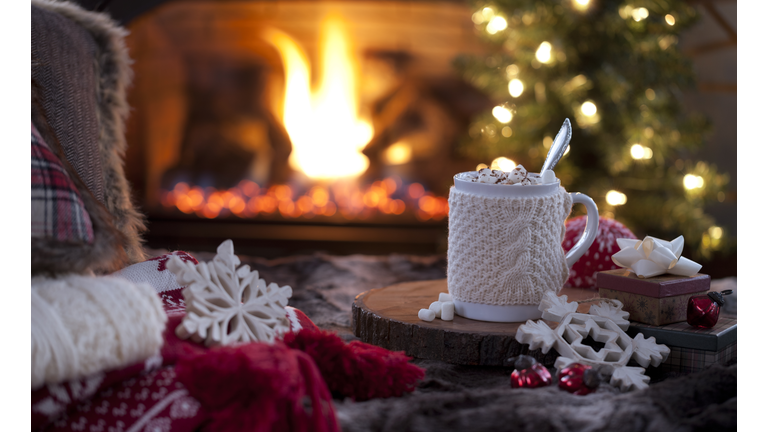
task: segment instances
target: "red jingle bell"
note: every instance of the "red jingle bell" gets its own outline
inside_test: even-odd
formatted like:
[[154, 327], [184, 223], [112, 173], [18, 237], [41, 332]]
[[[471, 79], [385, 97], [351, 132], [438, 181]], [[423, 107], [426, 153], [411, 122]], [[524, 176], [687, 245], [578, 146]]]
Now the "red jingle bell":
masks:
[[721, 292], [710, 292], [705, 295], [691, 297], [688, 301], [687, 312], [687, 323], [692, 326], [703, 328], [712, 328], [718, 321], [721, 306], [725, 303], [723, 296], [731, 294], [733, 290], [725, 290]]
[[514, 362], [515, 368], [511, 375], [511, 388], [536, 388], [551, 385], [552, 379], [550, 372], [544, 366], [537, 362], [532, 356], [522, 355], [516, 358]]
[[558, 385], [560, 388], [577, 395], [583, 395], [591, 393], [596, 390], [603, 378], [601, 373], [597, 370], [588, 365], [578, 363], [574, 363], [560, 370], [558, 374]]

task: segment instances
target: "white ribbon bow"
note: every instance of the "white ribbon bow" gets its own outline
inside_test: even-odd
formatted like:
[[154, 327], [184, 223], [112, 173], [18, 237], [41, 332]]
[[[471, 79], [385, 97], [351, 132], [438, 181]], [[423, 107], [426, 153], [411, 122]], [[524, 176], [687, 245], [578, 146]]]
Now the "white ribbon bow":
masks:
[[642, 240], [632, 239], [616, 239], [617, 243], [621, 250], [612, 256], [613, 262], [620, 267], [629, 268], [640, 278], [648, 278], [667, 273], [682, 276], [692, 276], [698, 273], [702, 266], [693, 261], [681, 256], [684, 243], [684, 239], [682, 235], [671, 241], [667, 241], [649, 236]]

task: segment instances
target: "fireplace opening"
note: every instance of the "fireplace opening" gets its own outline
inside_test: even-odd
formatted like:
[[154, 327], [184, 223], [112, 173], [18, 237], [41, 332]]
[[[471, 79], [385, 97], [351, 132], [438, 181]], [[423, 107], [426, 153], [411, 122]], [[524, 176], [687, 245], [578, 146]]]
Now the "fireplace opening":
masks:
[[481, 51], [466, 4], [450, 2], [355, 2], [181, 1], [163, 4], [130, 22], [128, 44], [134, 63], [134, 86], [128, 91], [132, 110], [128, 133], [127, 173], [150, 224], [149, 247], [213, 247], [225, 236], [268, 255], [320, 249], [338, 253], [379, 252], [433, 253], [444, 250], [448, 210], [447, 195], [454, 173], [474, 169], [481, 161], [459, 157], [456, 147], [473, 116], [494, 106], [491, 100], [460, 79], [450, 65], [458, 54]]

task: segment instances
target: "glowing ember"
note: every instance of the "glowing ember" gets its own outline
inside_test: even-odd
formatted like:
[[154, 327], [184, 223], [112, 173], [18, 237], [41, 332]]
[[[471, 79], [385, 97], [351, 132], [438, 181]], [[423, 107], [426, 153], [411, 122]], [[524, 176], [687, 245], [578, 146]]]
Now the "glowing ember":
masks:
[[176, 208], [185, 213], [194, 213], [201, 217], [212, 218], [234, 215], [243, 218], [251, 218], [261, 215], [280, 215], [285, 218], [312, 218], [318, 216], [329, 217], [339, 215], [348, 220], [358, 219], [365, 220], [377, 214], [398, 215], [402, 214], [407, 210], [414, 214], [421, 220], [440, 220], [448, 216], [448, 203], [446, 198], [437, 196], [425, 190], [421, 184], [415, 183], [404, 185], [399, 178], [390, 177], [362, 188], [356, 184], [347, 182], [337, 182], [330, 186], [315, 185], [299, 195], [295, 189], [288, 185], [274, 185], [264, 189], [250, 180], [242, 180], [237, 187], [226, 190], [218, 190], [211, 188], [191, 187], [185, 183], [177, 183], [172, 191], [162, 191], [162, 205], [168, 208]]
[[358, 115], [357, 79], [354, 65], [342, 22], [338, 17], [330, 16], [322, 22], [320, 40], [322, 65], [319, 89], [310, 91], [310, 66], [306, 55], [295, 41], [288, 35], [276, 30], [267, 30], [266, 39], [279, 50], [285, 72], [285, 95], [283, 111], [283, 122], [290, 137], [293, 148], [289, 161], [293, 168], [303, 172], [310, 178], [322, 179], [358, 176], [368, 168], [369, 161], [360, 151], [367, 145], [373, 135], [372, 123], [360, 119]]

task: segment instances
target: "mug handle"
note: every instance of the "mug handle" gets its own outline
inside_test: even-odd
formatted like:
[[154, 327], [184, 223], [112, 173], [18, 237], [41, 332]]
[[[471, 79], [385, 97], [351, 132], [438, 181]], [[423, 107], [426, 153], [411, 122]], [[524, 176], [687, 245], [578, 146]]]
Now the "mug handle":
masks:
[[587, 210], [587, 220], [584, 232], [579, 240], [565, 256], [568, 269], [589, 249], [596, 237], [598, 232], [599, 216], [597, 207], [595, 203], [589, 196], [579, 193], [570, 193], [574, 204], [583, 204]]

